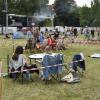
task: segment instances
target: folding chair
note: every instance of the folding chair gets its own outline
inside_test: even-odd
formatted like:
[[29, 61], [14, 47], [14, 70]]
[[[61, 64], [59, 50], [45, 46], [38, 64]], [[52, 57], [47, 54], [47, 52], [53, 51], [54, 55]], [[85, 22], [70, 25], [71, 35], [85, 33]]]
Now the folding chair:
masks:
[[43, 76], [45, 81], [47, 82], [47, 80], [51, 77], [53, 77], [55, 80], [60, 81], [61, 80], [61, 76], [63, 63], [63, 55], [61, 54], [53, 54], [55, 55], [49, 54], [47, 54], [43, 57], [42, 62], [42, 66], [44, 67], [43, 70]]
[[[12, 74], [15, 73], [16, 73], [18, 78], [19, 78], [20, 75], [21, 77], [22, 82], [23, 84], [24, 77], [24, 73], [28, 73], [30, 74], [35, 72], [38, 73], [40, 72], [35, 68], [37, 68], [35, 64], [34, 64], [30, 66], [26, 66], [24, 65], [19, 67], [17, 71], [15, 71], [13, 68], [10, 73], [9, 71], [9, 68], [10, 58], [8, 54], [7, 59], [7, 66], [8, 70], [7, 68], [8, 72], [8, 77], [11, 77], [12, 79]], [[21, 71], [21, 67], [23, 67], [23, 71]], [[32, 77], [29, 78], [33, 81]], [[28, 70], [28, 71], [27, 72], [27, 70]], [[27, 75], [28, 75], [29, 74], [27, 74]]]
[[11, 78], [12, 78], [12, 74], [15, 73], [19, 75], [17, 75], [19, 79], [19, 76], [21, 76], [21, 80], [23, 84], [24, 77], [23, 76], [23, 72], [21, 72], [21, 69], [20, 69], [16, 71], [12, 69], [10, 73], [9, 71], [9, 67], [10, 61], [10, 57], [11, 56], [7, 55], [7, 67], [8, 77]]
[[[84, 57], [82, 53], [78, 54], [75, 54], [73, 57], [71, 64], [72, 69], [76, 72], [78, 71], [81, 75], [84, 73], [82, 72], [86, 70], [85, 65], [85, 61]], [[81, 71], [79, 69], [80, 67]]]
[[[71, 83], [75, 83], [80, 82], [80, 76], [79, 78], [80, 75], [83, 76], [83, 71], [85, 71], [85, 61], [84, 57], [82, 53], [78, 54], [75, 54], [72, 59], [71, 63], [68, 63], [64, 64], [66, 69], [67, 69], [68, 73], [68, 74], [61, 79], [63, 83], [64, 82]], [[80, 67], [81, 71], [79, 69]]]
[[71, 62], [69, 63], [64, 64], [65, 69], [67, 69], [68, 73], [72, 72], [76, 72], [74, 73], [78, 72], [81, 76], [86, 69], [85, 66], [86, 65], [85, 62], [84, 56], [81, 55], [81, 53], [79, 54], [75, 54], [73, 57]]

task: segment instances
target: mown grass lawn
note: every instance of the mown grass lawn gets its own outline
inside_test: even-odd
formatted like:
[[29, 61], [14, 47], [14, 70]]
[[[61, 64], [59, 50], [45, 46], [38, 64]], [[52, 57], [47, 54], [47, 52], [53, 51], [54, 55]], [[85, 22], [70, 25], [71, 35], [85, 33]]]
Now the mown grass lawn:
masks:
[[[64, 54], [64, 61], [68, 64], [71, 60], [74, 54], [81, 52], [83, 52], [85, 56], [86, 60], [86, 73], [85, 71], [83, 78], [81, 75], [81, 82], [79, 83], [74, 84], [60, 83], [56, 81], [52, 80], [49, 84], [45, 84], [37, 75], [33, 75], [34, 79], [34, 82], [26, 82], [23, 84], [20, 83], [19, 80], [15, 82], [10, 79], [6, 77], [3, 78], [3, 87], [2, 100], [100, 100], [100, 59], [95, 59], [88, 57], [90, 55], [96, 52], [96, 53], [100, 53], [100, 45], [76, 44], [71, 44], [73, 45], [68, 44], [68, 49], [67, 49], [64, 51], [58, 51]], [[10, 54], [10, 56], [13, 52], [13, 47], [12, 43], [13, 43], [12, 39], [4, 40], [1, 37], [0, 40], [0, 58], [2, 59], [3, 63], [3, 71], [5, 72], [7, 71], [7, 67], [6, 60], [8, 54]], [[15, 48], [17, 45], [21, 45], [25, 46], [26, 41], [22, 39], [18, 40], [15, 40], [14, 45]], [[31, 54], [26, 52], [27, 56]], [[57, 50], [56, 52], [58, 52]]]

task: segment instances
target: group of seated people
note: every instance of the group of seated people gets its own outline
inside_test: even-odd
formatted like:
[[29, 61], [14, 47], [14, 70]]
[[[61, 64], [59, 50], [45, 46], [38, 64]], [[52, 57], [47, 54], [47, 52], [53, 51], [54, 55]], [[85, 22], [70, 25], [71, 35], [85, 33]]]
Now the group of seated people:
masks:
[[[41, 44], [39, 40], [37, 41], [36, 45], [36, 49], [41, 50], [47, 51], [48, 50], [65, 50], [64, 42], [64, 38], [63, 37], [59, 39], [55, 40], [52, 36], [53, 35], [48, 35], [48, 37], [44, 39], [43, 43]], [[26, 51], [28, 49], [32, 49], [30, 50], [34, 49], [34, 44], [32, 39], [29, 39], [29, 41], [28, 39], [25, 47]]]
[[[37, 74], [40, 74], [40, 72], [39, 69], [38, 69], [36, 64], [29, 65], [28, 60], [27, 60], [27, 57], [23, 54], [23, 47], [22, 46], [17, 46], [16, 49], [10, 61], [10, 63], [9, 63], [9, 73], [10, 73], [10, 77], [12, 77], [15, 81], [18, 75], [18, 72], [23, 72], [23, 76], [24, 76], [24, 78], [26, 78], [27, 80], [30, 80], [31, 79], [31, 74], [30, 73], [32, 72], [33, 73], [33, 72], [36, 72]], [[74, 72], [77, 72], [77, 66], [79, 66], [80, 68], [82, 68], [83, 71], [85, 71], [85, 60], [84, 60], [84, 57], [82, 53], [74, 55], [72, 62], [71, 62], [71, 69], [73, 69], [74, 70]], [[58, 55], [58, 57], [60, 57], [60, 58], [57, 58], [57, 62], [59, 64], [60, 62], [58, 62], [58, 59], [60, 59], [59, 61], [61, 60], [61, 57]], [[31, 69], [33, 69], [32, 71]], [[47, 60], [50, 61], [50, 60]], [[46, 58], [47, 59], [47, 58]], [[47, 62], [46, 63], [47, 63]], [[35, 69], [35, 70], [34, 70]]]

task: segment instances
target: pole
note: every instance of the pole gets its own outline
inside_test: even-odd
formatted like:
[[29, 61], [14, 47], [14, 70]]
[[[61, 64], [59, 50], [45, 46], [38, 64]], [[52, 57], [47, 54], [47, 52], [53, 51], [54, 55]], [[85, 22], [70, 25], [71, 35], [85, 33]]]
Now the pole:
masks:
[[14, 52], [14, 38], [12, 36], [12, 41], [13, 49], [12, 47], [13, 50], [13, 54]]
[[5, 4], [6, 16], [6, 27], [5, 32], [7, 36], [8, 33], [8, 4], [7, 0], [5, 0]]
[[3, 32], [4, 22], [4, 13], [2, 11], [2, 36], [4, 32], [4, 30]]
[[3, 0], [2, 5], [2, 36], [4, 33], [4, 28], [3, 30], [4, 24], [4, 17], [5, 9], [5, 5], [3, 4], [5, 4], [4, 0]]
[[8, 33], [8, 14], [6, 14], [6, 30], [5, 31], [7, 35]]
[[51, 18], [52, 30], [54, 27], [54, 23], [53, 18], [54, 20], [53, 11], [53, 5], [49, 5], [51, 6]]
[[28, 16], [26, 14], [26, 27], [28, 27]]
[[52, 16], [51, 20], [52, 22], [52, 28], [54, 28], [54, 26], [53, 15]]

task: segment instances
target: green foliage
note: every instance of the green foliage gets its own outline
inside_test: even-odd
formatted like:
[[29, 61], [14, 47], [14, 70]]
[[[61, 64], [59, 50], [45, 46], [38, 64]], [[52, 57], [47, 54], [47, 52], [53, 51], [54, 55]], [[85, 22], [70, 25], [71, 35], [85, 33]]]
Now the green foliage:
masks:
[[40, 22], [39, 21], [39, 26], [44, 27], [42, 26], [51, 27], [52, 25], [52, 23], [50, 19], [45, 19], [44, 21]]
[[[35, 11], [39, 8], [39, 0], [7, 0], [8, 2], [8, 13], [11, 14], [15, 14], [28, 15], [33, 15]], [[0, 0], [0, 12], [2, 12], [2, 7], [4, 4], [3, 5], [3, 0]], [[2, 17], [0, 17], [0, 24], [2, 24], [1, 20], [2, 21], [2, 19], [1, 19]], [[0, 16], [2, 16], [2, 13], [0, 13]], [[5, 23], [5, 20], [4, 21], [3, 23]], [[5, 19], [5, 16], [3, 18]]]
[[92, 20], [91, 26], [100, 26], [100, 4], [99, 0], [94, 0], [94, 2], [91, 8], [92, 17], [93, 21]]
[[[56, 14], [55, 23], [55, 25], [70, 26], [78, 26], [76, 25], [80, 26], [79, 25], [78, 13], [76, 12], [77, 10], [77, 8], [74, 0], [56, 0], [54, 6], [54, 10]], [[57, 22], [58, 21], [60, 22]]]
[[54, 9], [55, 12], [58, 16], [65, 15], [73, 11], [76, 6], [74, 0], [55, 0]]
[[95, 0], [91, 2], [91, 8], [90, 8], [86, 6], [78, 8], [75, 6], [75, 2], [72, 0], [56, 0], [54, 6], [54, 10], [56, 14], [55, 21], [55, 25], [60, 25], [64, 26], [62, 25], [73, 26], [100, 26], [100, 4], [99, 0]]
[[[44, 10], [47, 6], [48, 2], [48, 0], [7, 0], [8, 2], [8, 13], [11, 14], [19, 14], [17, 15], [21, 14], [19, 15], [26, 15], [31, 16], [35, 13], [33, 12], [40, 12], [42, 9], [44, 12], [43, 8]], [[2, 11], [3, 0], [0, 0], [0, 11]], [[0, 18], [0, 25], [1, 23], [1, 19], [2, 21], [1, 16]], [[0, 12], [0, 16], [2, 15]]]
[[2, 0], [0, 0], [0, 24], [2, 24]]
[[22, 14], [26, 15], [30, 15], [34, 13], [38, 7], [39, 6], [38, 3], [39, 5], [39, 0], [18, 0], [14, 1], [12, 0], [8, 0], [9, 8], [9, 13]]
[[52, 25], [51, 20], [50, 19], [46, 19], [45, 22], [44, 26], [51, 27]]
[[[91, 8], [86, 7], [86, 6], [79, 8], [76, 6], [76, 4], [74, 0], [55, 0], [54, 7], [54, 9], [53, 9], [56, 14], [54, 20], [54, 24], [58, 26], [59, 25], [66, 26], [64, 25], [69, 26], [100, 26], [100, 0], [93, 0], [91, 3]], [[7, 0], [8, 2], [8, 13], [13, 14], [31, 15], [33, 15], [35, 11], [40, 12], [43, 8], [44, 10], [43, 9], [44, 13], [46, 8], [47, 9], [46, 7], [45, 9], [47, 2], [48, 4], [48, 0]], [[2, 24], [2, 19], [4, 19], [4, 25], [5, 23], [5, 14], [3, 18], [2, 17], [3, 13], [2, 15], [3, 0], [0, 0], [0, 24]], [[39, 26], [46, 26], [44, 25], [51, 26], [51, 22], [48, 20], [39, 23], [42, 24]]]
[[87, 6], [80, 8], [80, 14], [79, 12], [80, 16], [80, 22], [81, 26], [100, 26], [100, 4], [99, 0], [94, 0], [91, 4], [91, 8], [85, 7]]
[[91, 17], [91, 9], [85, 6], [81, 8], [80, 9], [80, 13], [79, 11], [80, 17], [80, 22], [81, 26], [89, 26], [90, 25]]

